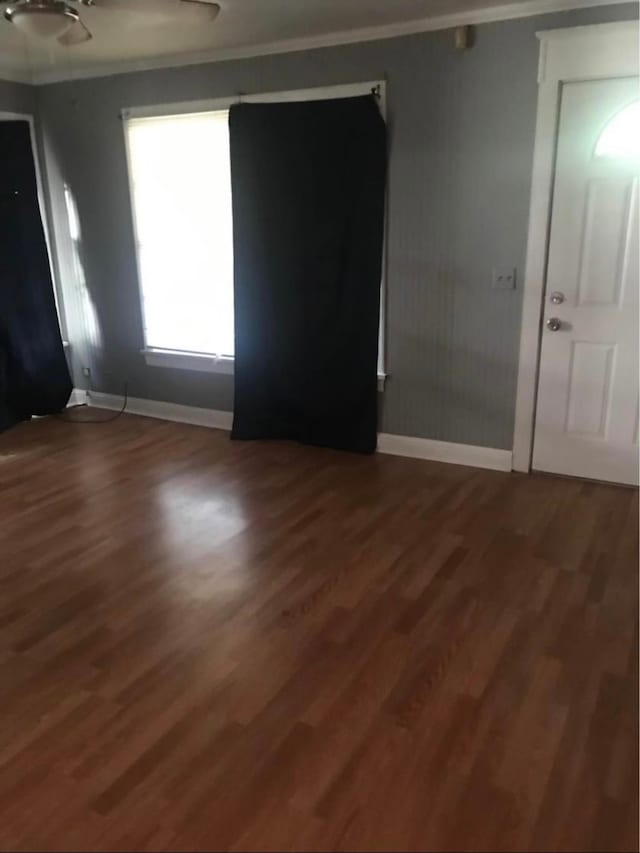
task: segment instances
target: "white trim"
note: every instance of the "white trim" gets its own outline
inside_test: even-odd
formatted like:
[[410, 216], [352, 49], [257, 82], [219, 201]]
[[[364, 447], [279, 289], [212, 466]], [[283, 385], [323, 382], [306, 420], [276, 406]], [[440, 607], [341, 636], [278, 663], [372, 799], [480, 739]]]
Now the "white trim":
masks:
[[[602, 33], [613, 34], [617, 31], [622, 35], [629, 32], [632, 27], [638, 28], [639, 23], [638, 18], [631, 20], [624, 20], [580, 25], [572, 27], [562, 27], [537, 31], [536, 36], [540, 42], [550, 43], [558, 41], [566, 43], [576, 40], [581, 41], [586, 37], [597, 39], [601, 37]], [[563, 68], [576, 62], [575, 57], [565, 57], [560, 59]], [[608, 5], [623, 5], [628, 0], [616, 0]], [[584, 57], [579, 57], [577, 61], [584, 66]], [[607, 5], [606, 3], [598, 3], [595, 5]], [[548, 57], [544, 57], [547, 62]]]
[[74, 388], [71, 393], [69, 400], [66, 407], [72, 407], [87, 404], [87, 392], [81, 389]]
[[540, 41], [539, 86], [524, 290], [515, 418], [513, 462], [516, 470], [528, 472], [531, 466], [543, 302], [544, 296], [557, 136], [562, 86], [573, 81], [638, 75], [638, 21], [631, 21], [555, 30], [538, 33]]
[[188, 54], [129, 60], [102, 64], [87, 68], [57, 69], [35, 72], [0, 72], [0, 78], [4, 75], [16, 81], [40, 85], [71, 80], [95, 78], [135, 72], [179, 67], [294, 52], [381, 40], [452, 28], [464, 25], [478, 25], [584, 8], [619, 4], [622, 0], [525, 0], [504, 5], [493, 5], [478, 9], [396, 23], [319, 35], [277, 41], [249, 47], [222, 48]]
[[355, 97], [371, 94], [373, 90], [379, 88], [381, 113], [386, 120], [386, 80], [371, 80], [362, 82], [325, 86], [320, 86], [304, 89], [280, 90], [248, 94], [240, 93], [220, 98], [127, 107], [122, 110], [121, 114], [124, 119], [136, 119], [220, 111], [227, 110], [236, 103], [258, 103], [297, 102]]
[[170, 368], [202, 372], [234, 375], [234, 359], [230, 357], [220, 357], [210, 354], [178, 351], [155, 348], [146, 348], [141, 351], [148, 366]]
[[123, 120], [151, 118], [158, 118], [166, 116], [191, 115], [201, 113], [224, 111], [229, 110], [232, 105], [239, 102], [241, 96], [228, 96], [220, 98], [183, 101], [141, 106], [124, 107], [119, 114]]
[[31, 71], [25, 71], [25, 72], [4, 68], [6, 69], [0, 69], [0, 82], [5, 82], [16, 83], [28, 86], [33, 85], [38, 85], [34, 81]]
[[378, 452], [388, 454], [420, 459], [502, 471], [511, 471], [512, 463], [512, 451], [428, 439], [383, 433], [378, 435]]
[[[378, 434], [378, 452], [380, 453], [501, 471], [511, 471], [511, 451], [473, 446], [391, 434]], [[170, 421], [230, 431], [232, 426], [233, 416], [232, 412], [213, 410], [144, 399], [128, 397], [126, 413]], [[85, 402], [91, 406], [116, 411], [121, 410], [125, 399], [121, 396], [94, 392], [87, 392], [75, 389], [72, 397], [76, 402]]]
[[[126, 413], [135, 415], [229, 431], [232, 425], [233, 416], [231, 412], [188, 406], [165, 402], [129, 397], [127, 400]], [[91, 391], [79, 392], [83, 402], [94, 407], [117, 411], [121, 410], [124, 402], [124, 397], [120, 396]]]

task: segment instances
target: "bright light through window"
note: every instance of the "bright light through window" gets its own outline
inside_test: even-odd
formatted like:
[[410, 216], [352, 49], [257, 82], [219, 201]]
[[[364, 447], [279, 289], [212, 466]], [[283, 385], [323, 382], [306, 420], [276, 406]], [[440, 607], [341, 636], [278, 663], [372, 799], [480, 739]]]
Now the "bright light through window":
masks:
[[228, 111], [127, 120], [127, 129], [130, 166], [145, 328], [146, 347], [227, 356], [234, 354], [232, 218]]
[[640, 99], [629, 105], [611, 119], [599, 137], [595, 152], [598, 157], [633, 158], [640, 158]]

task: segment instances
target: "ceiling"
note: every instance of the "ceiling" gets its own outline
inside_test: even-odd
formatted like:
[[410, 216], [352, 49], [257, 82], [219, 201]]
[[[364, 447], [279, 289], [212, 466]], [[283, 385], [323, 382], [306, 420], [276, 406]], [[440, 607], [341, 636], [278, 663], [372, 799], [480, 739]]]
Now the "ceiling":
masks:
[[95, 7], [80, 7], [82, 18], [95, 36], [89, 43], [64, 48], [56, 43], [28, 40], [12, 25], [0, 18], [0, 78], [39, 83], [82, 76], [97, 76], [142, 68], [165, 66], [306, 48], [398, 35], [466, 23], [474, 23], [562, 9], [604, 4], [612, 0], [494, 0], [219, 0], [222, 8], [217, 20], [203, 24], [182, 13], [179, 0], [175, 0], [175, 14], [149, 12], [150, 0], [131, 0], [125, 11], [100, 8], [100, 0], [95, 0]]

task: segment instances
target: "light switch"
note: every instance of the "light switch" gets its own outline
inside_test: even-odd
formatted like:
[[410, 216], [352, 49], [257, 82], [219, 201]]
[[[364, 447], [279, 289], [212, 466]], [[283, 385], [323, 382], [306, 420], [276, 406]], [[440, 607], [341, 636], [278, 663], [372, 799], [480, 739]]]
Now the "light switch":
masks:
[[501, 267], [493, 269], [492, 286], [493, 289], [515, 289], [516, 285], [516, 268], [505, 268]]

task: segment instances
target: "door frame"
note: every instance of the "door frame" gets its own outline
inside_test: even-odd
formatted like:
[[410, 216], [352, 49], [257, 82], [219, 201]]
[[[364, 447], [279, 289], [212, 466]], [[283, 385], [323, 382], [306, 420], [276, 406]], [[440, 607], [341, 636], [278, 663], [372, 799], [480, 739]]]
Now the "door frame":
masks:
[[524, 472], [531, 471], [534, 436], [542, 326], [555, 172], [555, 164], [562, 89], [566, 83], [613, 77], [637, 76], [639, 72], [638, 61], [639, 40], [637, 20], [544, 31], [536, 33], [540, 43], [537, 114], [530, 204], [528, 238], [524, 284], [514, 432], [513, 469]]

